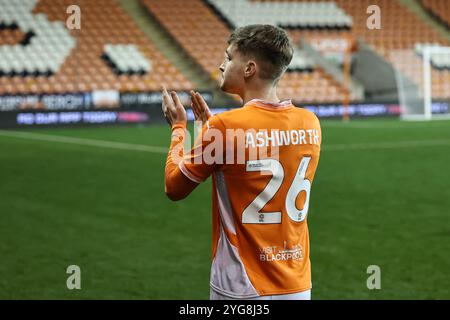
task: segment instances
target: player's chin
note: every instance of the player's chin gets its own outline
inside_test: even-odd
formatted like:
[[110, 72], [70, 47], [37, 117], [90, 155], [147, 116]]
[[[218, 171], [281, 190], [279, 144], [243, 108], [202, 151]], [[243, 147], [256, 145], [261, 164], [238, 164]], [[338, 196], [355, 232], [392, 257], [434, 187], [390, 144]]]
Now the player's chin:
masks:
[[226, 93], [233, 94], [233, 92], [231, 91], [233, 91], [231, 86], [229, 86], [225, 80], [226, 79], [222, 79], [222, 81], [220, 85], [220, 89], [224, 92]]
[[224, 80], [223, 78], [220, 84], [220, 88], [223, 92], [227, 92], [227, 86]]

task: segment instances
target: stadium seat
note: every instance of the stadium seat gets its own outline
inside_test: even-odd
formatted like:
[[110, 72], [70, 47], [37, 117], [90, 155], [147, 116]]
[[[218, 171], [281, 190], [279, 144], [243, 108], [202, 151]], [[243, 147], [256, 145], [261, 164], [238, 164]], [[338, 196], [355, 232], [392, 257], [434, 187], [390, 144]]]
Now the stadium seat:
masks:
[[104, 51], [105, 57], [116, 69], [120, 73], [146, 73], [150, 71], [150, 62], [146, 59], [135, 45], [118, 45], [106, 44], [104, 47]]
[[270, 24], [293, 28], [351, 28], [353, 19], [349, 16], [333, 2], [277, 2], [267, 1], [261, 2], [257, 1], [241, 0], [230, 1], [226, 0], [207, 0], [207, 3], [213, 7], [236, 28], [248, 24]]
[[[140, 0], [151, 15], [157, 20], [180, 45], [191, 58], [213, 79], [219, 80], [219, 67], [223, 60], [228, 38], [231, 31], [229, 24], [224, 17], [210, 2], [199, 0], [168, 0], [164, 1], [152, 0]], [[279, 95], [283, 98], [291, 98], [298, 102], [309, 102], [319, 100], [326, 102], [336, 102], [343, 97], [345, 89], [339, 84], [325, 78], [323, 73], [314, 69], [314, 65], [301, 54], [296, 55], [286, 75], [280, 82]], [[269, 5], [276, 5], [279, 15], [286, 11], [287, 2], [260, 3], [256, 1], [251, 4], [263, 7]], [[231, 11], [231, 4], [240, 3], [244, 5], [251, 5], [246, 1], [221, 1], [222, 5], [229, 5]], [[337, 95], [326, 95], [327, 88], [333, 88]], [[320, 83], [324, 88], [315, 89], [319, 84], [315, 79], [325, 80]], [[289, 29], [292, 38], [292, 33], [298, 31], [297, 29]], [[329, 29], [323, 29], [322, 33], [329, 34]], [[295, 45], [298, 46], [300, 38], [294, 40]], [[348, 34], [346, 30], [338, 29], [343, 34]], [[309, 7], [314, 8], [319, 4], [315, 3]], [[312, 80], [309, 80], [310, 74], [312, 74]], [[306, 78], [301, 78], [304, 73]]]
[[444, 0], [421, 0], [421, 3], [425, 9], [426, 9], [434, 16], [447, 26], [450, 30], [450, 14], [449, 5], [448, 1]]
[[[394, 65], [394, 67], [408, 76], [417, 84], [421, 84], [423, 75], [422, 72], [422, 61], [420, 56], [414, 53], [417, 44], [433, 43], [444, 46], [449, 46], [450, 42], [424, 22], [406, 7], [399, 3], [399, 1], [387, 0], [333, 0], [336, 4], [352, 17], [353, 21], [352, 30], [352, 34], [357, 38], [361, 38], [368, 43], [370, 47]], [[447, 91], [438, 88], [443, 88], [450, 80], [450, 72], [444, 68], [433, 68], [432, 73], [432, 78], [438, 80], [433, 86], [433, 91], [434, 97], [443, 99], [450, 98]], [[382, 28], [378, 30], [371, 30], [366, 27], [367, 14], [365, 9], [374, 4], [378, 5], [382, 13]], [[320, 37], [321, 31], [296, 30], [292, 30], [291, 34], [295, 41], [301, 38], [306, 38], [310, 42]], [[339, 37], [336, 30], [326, 31], [333, 33], [330, 37], [335, 38]], [[442, 12], [449, 13], [448, 8], [448, 3], [444, 7], [440, 6]], [[445, 1], [436, 0], [436, 2], [444, 3]], [[341, 34], [346, 31], [340, 31]]]
[[[2, 27], [0, 41], [0, 79], [5, 82], [1, 91], [8, 93], [60, 93], [98, 89], [116, 89], [122, 91], [130, 90], [151, 91], [159, 90], [163, 84], [172, 89], [179, 90], [189, 90], [194, 86], [156, 48], [150, 40], [114, 0], [83, 1], [82, 29], [69, 31], [63, 23], [67, 18], [66, 8], [74, 2], [67, 0], [54, 1], [50, 0], [24, 0], [20, 1], [0, 0], [0, 23]], [[113, 46], [122, 45], [136, 47], [129, 52], [125, 49], [122, 61], [131, 59], [132, 63], [124, 62], [121, 67], [125, 73], [122, 80], [102, 58], [107, 45]], [[33, 85], [13, 86], [12, 82], [15, 77], [32, 77], [40, 80]], [[151, 61], [158, 61], [159, 69], [152, 69]], [[131, 73], [139, 73], [138, 78], [131, 79]], [[23, 42], [28, 36], [28, 43]]]

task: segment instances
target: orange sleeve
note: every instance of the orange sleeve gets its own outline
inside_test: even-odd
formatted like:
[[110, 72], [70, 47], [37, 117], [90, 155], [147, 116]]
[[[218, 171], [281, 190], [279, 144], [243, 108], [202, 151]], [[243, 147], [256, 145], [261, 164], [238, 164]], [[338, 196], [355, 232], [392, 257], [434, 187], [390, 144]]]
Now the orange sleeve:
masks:
[[183, 158], [184, 152], [183, 148], [186, 135], [185, 131], [187, 127], [183, 124], [174, 124], [172, 127], [171, 143], [167, 158], [165, 169], [165, 193], [171, 200], [176, 201], [183, 199], [188, 195], [196, 188], [198, 184], [185, 176], [181, 171], [179, 167], [179, 163]]
[[184, 144], [186, 136], [186, 126], [183, 124], [173, 124], [172, 131], [171, 144], [167, 159], [165, 173], [165, 192], [170, 199], [175, 201], [183, 199], [193, 191], [197, 185], [205, 180], [224, 163], [225, 132], [225, 128], [222, 122], [216, 114], [210, 118], [203, 127], [199, 136], [196, 140], [192, 149], [184, 155]]
[[226, 137], [225, 132], [225, 127], [218, 115], [213, 115], [203, 126], [200, 135], [197, 137], [193, 147], [190, 152], [184, 155], [183, 159], [179, 164], [180, 169], [186, 177], [195, 182], [200, 183], [206, 180], [214, 171], [219, 170], [224, 163], [225, 155], [225, 141]]

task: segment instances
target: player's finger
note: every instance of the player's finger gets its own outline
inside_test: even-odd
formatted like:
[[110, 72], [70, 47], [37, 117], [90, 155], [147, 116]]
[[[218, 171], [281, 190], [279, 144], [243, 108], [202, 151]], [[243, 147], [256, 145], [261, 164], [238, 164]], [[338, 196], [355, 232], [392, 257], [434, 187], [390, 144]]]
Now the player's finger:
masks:
[[200, 104], [201, 109], [205, 111], [205, 112], [209, 112], [209, 108], [207, 104], [199, 92], [196, 92], [196, 96], [199, 106]]
[[199, 92], [196, 92], [196, 96], [198, 103], [199, 104], [202, 111], [202, 115], [207, 119], [204, 120], [207, 120], [210, 116], [211, 118], [211, 113], [208, 106]]
[[173, 100], [175, 104], [176, 119], [177, 121], [180, 120], [186, 119], [186, 112], [184, 107], [175, 91], [171, 91], [171, 95]]
[[164, 114], [167, 112], [167, 99], [166, 94], [167, 92], [165, 87], [163, 87], [162, 90], [162, 110]]
[[194, 93], [194, 96], [197, 112], [200, 120], [205, 121], [207, 120], [205, 114], [204, 106], [202, 105], [200, 99], [199, 101], [198, 94], [196, 93]]
[[184, 108], [184, 107], [181, 102], [178, 96], [175, 91], [171, 91], [171, 96], [174, 103], [176, 109], [180, 108]]
[[198, 119], [204, 122], [205, 120], [204, 111], [198, 100], [199, 99], [195, 96], [194, 95], [196, 110], [198, 117]]
[[167, 90], [165, 86], [163, 86], [162, 89], [162, 95], [163, 101], [167, 101], [169, 97], [168, 94]]
[[164, 110], [163, 108], [163, 113], [164, 117], [169, 124], [171, 125], [172, 121], [171, 117], [170, 112], [169, 113], [166, 107]]
[[196, 118], [196, 119], [200, 119], [200, 115], [199, 110], [198, 103], [195, 96], [195, 92], [191, 90], [190, 92], [191, 96], [191, 104], [194, 114]]
[[165, 87], [164, 86], [163, 93], [163, 101], [166, 106], [167, 110], [167, 113], [174, 113], [176, 112], [176, 108], [175, 108], [173, 99], [171, 97]]
[[167, 90], [164, 86], [163, 89], [163, 102], [164, 106], [166, 109], [166, 113], [169, 112], [175, 112], [175, 110], [174, 103], [172, 99], [169, 95]]
[[196, 107], [195, 109], [194, 104], [191, 100], [191, 108], [194, 114], [194, 116], [197, 121], [198, 118], [199, 120], [198, 115], [196, 111]]

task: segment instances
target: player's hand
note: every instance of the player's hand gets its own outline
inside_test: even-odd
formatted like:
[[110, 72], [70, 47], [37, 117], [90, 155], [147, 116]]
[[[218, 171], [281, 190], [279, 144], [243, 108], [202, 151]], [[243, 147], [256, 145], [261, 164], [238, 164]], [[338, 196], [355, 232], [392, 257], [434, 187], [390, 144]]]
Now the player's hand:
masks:
[[195, 92], [191, 90], [190, 92], [191, 96], [191, 107], [194, 113], [195, 119], [197, 121], [202, 121], [202, 124], [205, 124], [207, 120], [211, 117], [211, 113], [208, 106], [201, 95], [197, 92]]
[[169, 94], [164, 86], [162, 93], [162, 110], [165, 117], [170, 126], [177, 124], [183, 124], [185, 127], [187, 123], [187, 118], [185, 108], [181, 103], [175, 91], [171, 91], [169, 96]]

